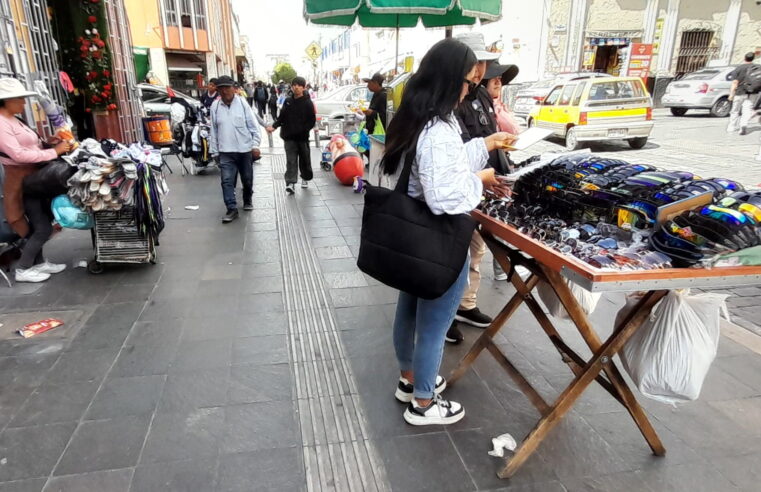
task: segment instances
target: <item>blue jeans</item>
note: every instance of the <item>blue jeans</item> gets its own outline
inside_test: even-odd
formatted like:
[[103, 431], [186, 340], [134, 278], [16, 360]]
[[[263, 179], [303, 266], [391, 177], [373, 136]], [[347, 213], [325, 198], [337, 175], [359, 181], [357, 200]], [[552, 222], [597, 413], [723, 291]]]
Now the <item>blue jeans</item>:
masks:
[[245, 152], [241, 153], [233, 152], [221, 152], [219, 155], [219, 165], [221, 173], [221, 183], [224, 202], [228, 210], [232, 210], [237, 209], [237, 203], [235, 195], [235, 188], [237, 184], [238, 173], [240, 175], [243, 191], [242, 197], [245, 205], [251, 203], [253, 192], [253, 156], [251, 152]]
[[431, 300], [421, 299], [400, 291], [393, 328], [393, 342], [401, 371], [414, 371], [414, 397], [420, 399], [432, 399], [445, 343], [445, 336], [454, 318], [468, 280], [470, 261], [467, 257], [456, 281], [441, 297]]

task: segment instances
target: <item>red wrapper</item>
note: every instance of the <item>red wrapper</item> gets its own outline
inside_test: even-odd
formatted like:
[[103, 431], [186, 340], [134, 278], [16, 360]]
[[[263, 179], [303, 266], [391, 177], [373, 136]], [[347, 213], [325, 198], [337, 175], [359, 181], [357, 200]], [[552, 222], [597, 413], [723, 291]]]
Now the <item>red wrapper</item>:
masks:
[[18, 330], [19, 334], [25, 338], [29, 338], [45, 332], [64, 324], [64, 322], [57, 319], [50, 318], [25, 325], [23, 328]]

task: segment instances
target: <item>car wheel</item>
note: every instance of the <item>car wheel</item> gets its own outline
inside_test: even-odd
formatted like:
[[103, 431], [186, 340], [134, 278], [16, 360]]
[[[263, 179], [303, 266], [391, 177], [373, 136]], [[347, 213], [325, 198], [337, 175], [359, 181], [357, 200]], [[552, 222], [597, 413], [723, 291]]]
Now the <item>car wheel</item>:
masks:
[[579, 149], [579, 142], [576, 133], [576, 129], [572, 127], [572, 128], [568, 129], [565, 138], [565, 146], [568, 151], [573, 151]]
[[688, 109], [686, 108], [677, 108], [672, 107], [670, 110], [673, 116], [683, 116], [687, 113]]
[[647, 143], [648, 137], [636, 137], [638, 138], [633, 138], [628, 140], [628, 142], [631, 148], [636, 149], [642, 149], [646, 144]]
[[530, 128], [535, 127], [536, 125], [535, 119], [531, 118], [528, 120], [527, 127]]
[[729, 116], [731, 109], [731, 102], [726, 98], [722, 98], [717, 101], [713, 105], [710, 110], [711, 114], [716, 117], [725, 117]]

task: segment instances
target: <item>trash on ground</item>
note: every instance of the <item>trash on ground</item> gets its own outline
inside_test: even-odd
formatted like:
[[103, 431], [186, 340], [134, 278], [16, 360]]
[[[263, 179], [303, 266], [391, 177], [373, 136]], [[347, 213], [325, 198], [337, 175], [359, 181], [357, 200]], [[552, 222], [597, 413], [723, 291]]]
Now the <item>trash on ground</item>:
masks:
[[515, 440], [509, 433], [505, 433], [492, 439], [493, 450], [489, 451], [488, 454], [495, 457], [504, 457], [505, 453], [505, 450], [514, 451], [517, 446], [517, 444]]
[[25, 338], [29, 338], [48, 331], [64, 324], [64, 322], [57, 319], [49, 318], [34, 323], [26, 324], [23, 328], [18, 330], [19, 334]]
[[194, 210], [199, 210], [200, 206], [198, 205], [186, 205], [184, 208], [187, 210], [191, 210], [196, 211]]
[[87, 268], [88, 262], [88, 261], [83, 259], [83, 260], [78, 261], [75, 266], [75, 268]]

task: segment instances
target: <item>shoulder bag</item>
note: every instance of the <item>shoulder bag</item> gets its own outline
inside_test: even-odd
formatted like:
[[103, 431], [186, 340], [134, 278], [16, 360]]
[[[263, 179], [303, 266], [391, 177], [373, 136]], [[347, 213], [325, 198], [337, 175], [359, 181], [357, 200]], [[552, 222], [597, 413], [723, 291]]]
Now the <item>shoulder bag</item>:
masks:
[[360, 248], [357, 264], [360, 270], [386, 285], [423, 299], [435, 299], [444, 294], [455, 282], [463, 267], [476, 223], [468, 214], [448, 215], [434, 215], [425, 201], [410, 197], [407, 193], [413, 160], [408, 154], [396, 187], [392, 190], [364, 183], [366, 190], [361, 233]]

